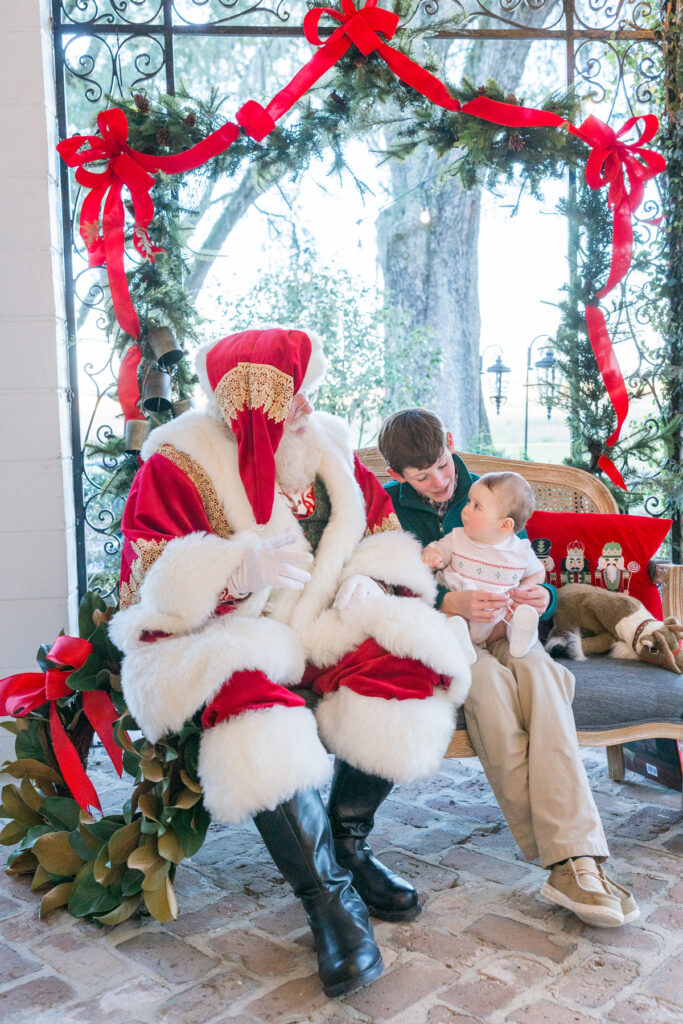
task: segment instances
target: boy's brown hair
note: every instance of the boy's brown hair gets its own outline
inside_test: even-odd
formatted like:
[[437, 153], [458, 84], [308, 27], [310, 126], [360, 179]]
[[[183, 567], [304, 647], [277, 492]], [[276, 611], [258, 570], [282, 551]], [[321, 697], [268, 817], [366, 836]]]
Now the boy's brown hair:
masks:
[[388, 466], [395, 472], [402, 475], [405, 468], [425, 469], [439, 460], [446, 446], [446, 436], [443, 424], [435, 414], [425, 409], [413, 408], [394, 413], [385, 420], [380, 430], [378, 438], [378, 447]]
[[476, 482], [483, 484], [496, 496], [500, 503], [501, 515], [505, 518], [510, 517], [513, 521], [515, 534], [521, 531], [535, 509], [535, 500], [533, 492], [529, 484], [519, 473], [504, 471], [502, 472], [493, 472], [482, 475]]

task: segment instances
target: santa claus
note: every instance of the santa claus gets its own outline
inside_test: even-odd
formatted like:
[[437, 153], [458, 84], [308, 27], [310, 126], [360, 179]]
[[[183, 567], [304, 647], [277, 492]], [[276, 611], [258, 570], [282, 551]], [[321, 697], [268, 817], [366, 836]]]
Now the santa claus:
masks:
[[[147, 739], [153, 743], [201, 710], [203, 729], [199, 762], [205, 805], [215, 819], [232, 824], [252, 816], [275, 862], [305, 906], [316, 941], [319, 971], [327, 995], [343, 995], [377, 978], [384, 969], [367, 914], [393, 921], [414, 919], [421, 909], [416, 890], [375, 859], [367, 842], [376, 811], [396, 782], [405, 783], [437, 773], [453, 728], [454, 707], [466, 696], [470, 670], [442, 615], [433, 609], [435, 582], [421, 560], [419, 543], [400, 529], [385, 490], [353, 454], [345, 424], [312, 408], [312, 394], [323, 377], [326, 362], [318, 339], [299, 330], [269, 329], [237, 333], [199, 351], [198, 372], [209, 403], [205, 410], [188, 412], [150, 434], [124, 513], [120, 608], [109, 630], [123, 653], [122, 684], [128, 706]], [[336, 757], [327, 814], [316, 789], [332, 774], [328, 750]], [[313, 714], [296, 687], [310, 688], [321, 697]]]

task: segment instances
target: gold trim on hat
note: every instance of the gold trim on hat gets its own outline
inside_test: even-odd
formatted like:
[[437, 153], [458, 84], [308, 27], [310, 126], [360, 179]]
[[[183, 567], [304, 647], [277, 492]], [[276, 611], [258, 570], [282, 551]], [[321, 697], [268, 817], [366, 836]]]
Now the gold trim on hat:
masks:
[[216, 398], [223, 412], [228, 419], [233, 419], [244, 409], [262, 409], [268, 418], [280, 423], [286, 419], [294, 394], [292, 376], [268, 364], [241, 362], [222, 377], [215, 389]]

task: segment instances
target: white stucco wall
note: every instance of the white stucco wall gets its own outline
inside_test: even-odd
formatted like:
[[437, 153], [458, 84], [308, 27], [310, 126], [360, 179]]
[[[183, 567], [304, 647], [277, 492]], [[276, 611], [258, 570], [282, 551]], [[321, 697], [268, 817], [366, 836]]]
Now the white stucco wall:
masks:
[[[18, 671], [36, 671], [35, 654], [40, 643], [52, 641], [62, 627], [73, 633], [77, 598], [66, 366], [66, 339], [62, 282], [54, 88], [47, 0], [0, 0], [0, 249], [0, 581], [0, 678]], [[7, 752], [4, 729], [0, 733], [0, 761]]]

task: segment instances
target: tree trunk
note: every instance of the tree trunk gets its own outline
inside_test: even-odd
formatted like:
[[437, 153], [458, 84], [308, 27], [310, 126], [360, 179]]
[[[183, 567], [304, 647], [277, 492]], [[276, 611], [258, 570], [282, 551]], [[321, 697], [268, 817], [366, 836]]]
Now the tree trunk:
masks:
[[[485, 443], [490, 437], [487, 416], [481, 399], [479, 346], [481, 325], [478, 290], [478, 243], [481, 197], [479, 190], [465, 191], [456, 179], [448, 179], [440, 188], [435, 185], [439, 167], [449, 164], [451, 156], [438, 161], [431, 152], [418, 151], [402, 162], [394, 161], [390, 165], [393, 196], [403, 197], [378, 218], [378, 254], [390, 303], [406, 318], [409, 327], [431, 327], [435, 346], [442, 350], [442, 365], [434, 396], [428, 396], [418, 384], [422, 378], [417, 358], [415, 404], [427, 403], [442, 419], [452, 434], [457, 447], [466, 451], [475, 439]], [[522, 75], [531, 40], [476, 41], [469, 52], [465, 74], [479, 84], [493, 76], [506, 91], [514, 91]], [[419, 218], [426, 201], [432, 218], [425, 226]], [[528, 13], [530, 21], [548, 18], [548, 10]]]

